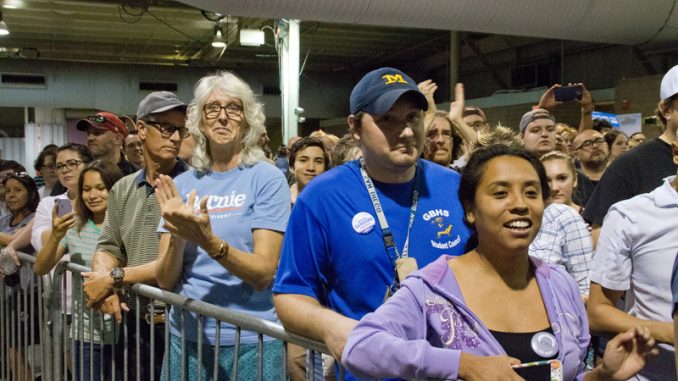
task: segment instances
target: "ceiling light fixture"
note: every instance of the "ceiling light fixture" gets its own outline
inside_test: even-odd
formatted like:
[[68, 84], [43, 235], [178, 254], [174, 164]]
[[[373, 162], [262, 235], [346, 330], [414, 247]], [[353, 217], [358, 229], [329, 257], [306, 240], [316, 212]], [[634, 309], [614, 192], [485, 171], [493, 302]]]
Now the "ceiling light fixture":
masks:
[[221, 29], [217, 29], [215, 32], [215, 35], [211, 43], [212, 47], [217, 48], [226, 48], [227, 44], [224, 39], [222, 33]]
[[265, 41], [265, 35], [263, 30], [253, 29], [240, 29], [240, 46], [259, 46], [264, 45]]
[[10, 35], [10, 32], [6, 23], [5, 22], [2, 17], [2, 13], [0, 11], [0, 36]]

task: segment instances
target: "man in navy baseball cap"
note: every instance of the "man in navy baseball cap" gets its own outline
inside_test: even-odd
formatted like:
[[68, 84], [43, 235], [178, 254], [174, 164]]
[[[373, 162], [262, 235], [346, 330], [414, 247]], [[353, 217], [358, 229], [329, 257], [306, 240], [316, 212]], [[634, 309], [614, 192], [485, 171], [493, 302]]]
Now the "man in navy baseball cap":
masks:
[[[381, 68], [366, 74], [353, 89], [350, 99], [349, 129], [362, 152], [362, 159], [345, 163], [318, 176], [299, 194], [288, 223], [273, 291], [278, 315], [287, 329], [325, 342], [332, 354], [340, 358], [350, 330], [358, 319], [373, 311], [391, 294], [410, 271], [427, 265], [443, 254], [462, 255], [470, 232], [463, 220], [463, 209], [456, 194], [460, 180], [459, 174], [447, 168], [420, 158], [425, 140], [423, 111], [427, 109], [427, 102], [414, 80], [399, 70], [392, 68]], [[356, 380], [352, 375], [346, 373], [346, 380]]]
[[408, 75], [397, 69], [386, 67], [371, 71], [363, 77], [354, 88], [351, 94], [350, 101], [350, 109], [351, 115], [363, 111], [373, 115], [378, 115], [386, 113], [401, 96], [405, 94], [413, 94], [413, 99], [425, 112], [428, 108], [426, 98], [419, 90], [415, 81], [411, 79]]

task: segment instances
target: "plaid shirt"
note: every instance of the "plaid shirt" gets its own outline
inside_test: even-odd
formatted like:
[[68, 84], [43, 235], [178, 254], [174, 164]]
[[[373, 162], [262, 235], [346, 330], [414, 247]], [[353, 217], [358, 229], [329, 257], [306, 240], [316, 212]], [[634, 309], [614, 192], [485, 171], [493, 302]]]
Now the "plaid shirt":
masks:
[[561, 204], [551, 204], [544, 211], [541, 229], [529, 248], [530, 255], [554, 264], [564, 266], [566, 270], [576, 281], [582, 294], [589, 294], [589, 275], [593, 253], [594, 253], [591, 235], [587, 226], [582, 217], [571, 207]]

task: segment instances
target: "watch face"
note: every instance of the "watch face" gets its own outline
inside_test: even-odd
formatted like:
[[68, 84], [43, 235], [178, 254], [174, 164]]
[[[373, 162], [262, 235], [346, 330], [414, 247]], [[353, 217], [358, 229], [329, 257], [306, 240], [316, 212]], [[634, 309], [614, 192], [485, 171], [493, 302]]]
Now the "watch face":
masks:
[[121, 278], [124, 276], [124, 272], [121, 268], [117, 267], [112, 269], [110, 274], [112, 278]]

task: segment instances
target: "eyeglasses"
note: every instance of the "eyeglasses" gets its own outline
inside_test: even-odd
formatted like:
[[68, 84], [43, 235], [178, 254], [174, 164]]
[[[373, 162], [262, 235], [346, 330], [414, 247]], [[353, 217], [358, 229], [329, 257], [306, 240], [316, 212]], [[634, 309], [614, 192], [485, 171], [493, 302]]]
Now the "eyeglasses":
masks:
[[602, 138], [597, 138], [593, 140], [588, 140], [582, 143], [577, 149], [575, 150], [586, 149], [594, 145], [600, 145], [605, 143], [605, 140]]
[[87, 120], [97, 123], [110, 122], [106, 117], [99, 115], [89, 115], [91, 116], [87, 116]]
[[3, 175], [0, 179], [4, 184], [8, 179], [13, 178], [23, 178], [30, 177], [30, 175], [26, 172], [11, 172]]
[[432, 142], [436, 140], [438, 136], [442, 136], [444, 140], [451, 140], [452, 138], [452, 132], [450, 131], [442, 131], [439, 133], [435, 131], [430, 131], [425, 137], [428, 142]]
[[55, 164], [51, 163], [52, 164], [43, 164], [42, 168], [47, 169], [49, 169], [54, 170], [55, 168]]
[[84, 163], [84, 161], [80, 160], [75, 160], [71, 159], [73, 160], [68, 160], [64, 163], [57, 163], [55, 167], [57, 172], [61, 172], [62, 171], [66, 168], [71, 171], [77, 169], [80, 164]]
[[206, 119], [213, 119], [217, 118], [221, 114], [221, 110], [224, 110], [228, 118], [232, 119], [236, 119], [242, 117], [243, 107], [236, 104], [230, 103], [224, 106], [218, 103], [211, 103], [204, 106], [204, 111]]
[[180, 138], [186, 138], [190, 136], [190, 132], [188, 128], [176, 126], [168, 123], [150, 120], [143, 122], [152, 126], [158, 130], [163, 138], [167, 139], [171, 137], [174, 133], [178, 131]]
[[478, 121], [467, 124], [474, 129], [477, 130], [478, 130], [486, 126], [489, 123], [482, 121]]

